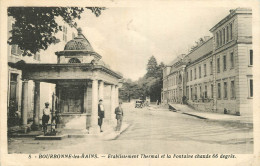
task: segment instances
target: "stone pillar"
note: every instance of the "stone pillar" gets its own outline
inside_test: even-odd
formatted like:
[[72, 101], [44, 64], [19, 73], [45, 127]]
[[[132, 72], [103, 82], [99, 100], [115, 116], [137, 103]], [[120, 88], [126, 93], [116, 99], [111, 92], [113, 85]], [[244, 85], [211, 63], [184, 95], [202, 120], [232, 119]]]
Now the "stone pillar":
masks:
[[99, 99], [105, 100], [104, 99], [104, 83], [105, 82], [101, 81], [99, 83], [99, 89], [98, 87], [99, 91], [98, 90], [99, 93]]
[[115, 125], [116, 122], [115, 117], [115, 112], [114, 114], [115, 110], [115, 106], [116, 108], [115, 103], [115, 85], [111, 85], [111, 102], [110, 100], [111, 104], [111, 124], [112, 126]]
[[98, 119], [98, 80], [93, 80], [92, 83], [92, 104], [91, 121], [91, 126], [90, 133], [95, 134], [99, 132]]
[[39, 81], [35, 81], [34, 97], [34, 112], [33, 123], [33, 127], [35, 130], [39, 129], [39, 125], [40, 113], [40, 83]]
[[28, 80], [24, 80], [22, 86], [22, 125], [27, 125], [27, 118], [28, 104], [29, 104], [28, 101]]
[[119, 104], [119, 90], [118, 86], [115, 86], [115, 106], [116, 108]]
[[84, 88], [84, 102], [83, 107], [84, 113], [87, 113], [87, 103], [88, 105], [87, 100], [87, 92], [88, 88], [87, 90], [88, 86], [87, 88], [87, 82]]

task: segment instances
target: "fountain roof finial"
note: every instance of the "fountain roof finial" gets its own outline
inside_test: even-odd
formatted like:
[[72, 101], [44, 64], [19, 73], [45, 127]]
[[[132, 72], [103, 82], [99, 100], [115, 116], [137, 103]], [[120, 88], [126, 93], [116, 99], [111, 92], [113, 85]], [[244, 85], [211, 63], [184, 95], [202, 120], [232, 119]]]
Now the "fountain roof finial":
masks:
[[80, 27], [76, 30], [78, 31], [78, 36], [81, 35], [82, 35], [82, 29]]

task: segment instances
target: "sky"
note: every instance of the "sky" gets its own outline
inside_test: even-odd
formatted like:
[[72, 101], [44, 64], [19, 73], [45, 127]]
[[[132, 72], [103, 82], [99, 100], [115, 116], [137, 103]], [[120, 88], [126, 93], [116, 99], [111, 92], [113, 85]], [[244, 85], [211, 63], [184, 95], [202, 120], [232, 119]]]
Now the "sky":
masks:
[[122, 73], [125, 79], [131, 78], [134, 81], [143, 76], [146, 72], [146, 65], [150, 56], [155, 56], [158, 63], [163, 62], [164, 64], [168, 64], [181, 54], [186, 54], [199, 38], [206, 36], [212, 36], [209, 30], [222, 19], [229, 14], [229, 10], [237, 7], [229, 7], [225, 8], [221, 7], [200, 7], [177, 5], [173, 6], [164, 6], [126, 7], [112, 7], [102, 11], [101, 15], [97, 17], [88, 10], [86, 10], [78, 22], [78, 27], [83, 28], [83, 33], [89, 41], [96, 52], [102, 56], [102, 60], [111, 67], [111, 69]]

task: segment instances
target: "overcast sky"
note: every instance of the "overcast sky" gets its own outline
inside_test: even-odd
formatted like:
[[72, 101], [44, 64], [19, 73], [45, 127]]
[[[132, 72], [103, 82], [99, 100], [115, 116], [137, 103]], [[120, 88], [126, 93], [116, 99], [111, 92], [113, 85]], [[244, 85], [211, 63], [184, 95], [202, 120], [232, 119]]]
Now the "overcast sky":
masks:
[[149, 59], [153, 54], [156, 58], [158, 63], [163, 62], [166, 64], [170, 63], [174, 58], [181, 54], [187, 53], [188, 49], [195, 44], [195, 41], [204, 36], [212, 36], [209, 30], [211, 28], [227, 15], [229, 14], [229, 10], [236, 7], [222, 8], [204, 8], [206, 7], [195, 8], [191, 6], [177, 6], [159, 7], [153, 7], [117, 8], [109, 8], [103, 11], [99, 17], [95, 17], [90, 11], [86, 12], [82, 15], [82, 19], [78, 23], [79, 27], [83, 28], [83, 32], [88, 39], [95, 51], [99, 53], [106, 64], [110, 65], [111, 69], [121, 72], [125, 78], [136, 80], [141, 77], [146, 73], [146, 65]]

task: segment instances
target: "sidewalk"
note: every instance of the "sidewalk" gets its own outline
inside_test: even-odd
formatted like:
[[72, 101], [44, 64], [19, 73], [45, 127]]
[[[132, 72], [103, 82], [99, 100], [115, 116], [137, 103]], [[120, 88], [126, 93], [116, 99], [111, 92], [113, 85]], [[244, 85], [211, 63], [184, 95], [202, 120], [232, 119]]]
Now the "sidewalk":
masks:
[[[88, 134], [86, 130], [82, 130], [64, 129], [60, 129], [58, 130], [60, 134], [59, 134], [55, 136], [43, 136], [43, 131], [29, 131], [25, 133], [21, 131], [21, 127], [17, 126], [10, 128], [8, 134], [10, 138], [18, 137], [25, 138], [27, 137], [36, 138], [40, 137], [41, 138], [40, 140], [61, 140], [65, 138], [93, 138], [103, 140], [111, 140], [115, 139], [122, 133], [130, 126], [128, 123], [123, 123], [121, 128], [120, 132], [116, 132], [115, 129], [115, 127], [109, 126], [105, 127], [104, 130], [105, 128], [104, 132], [102, 132], [95, 134]], [[43, 137], [47, 137], [44, 139], [43, 139]]]
[[170, 107], [175, 111], [184, 114], [196, 117], [201, 119], [205, 119], [215, 121], [226, 122], [233, 123], [237, 123], [242, 124], [248, 126], [253, 126], [253, 117], [241, 116], [232, 115], [215, 113], [207, 112], [199, 112], [193, 109], [186, 105], [169, 103], [169, 107]]

